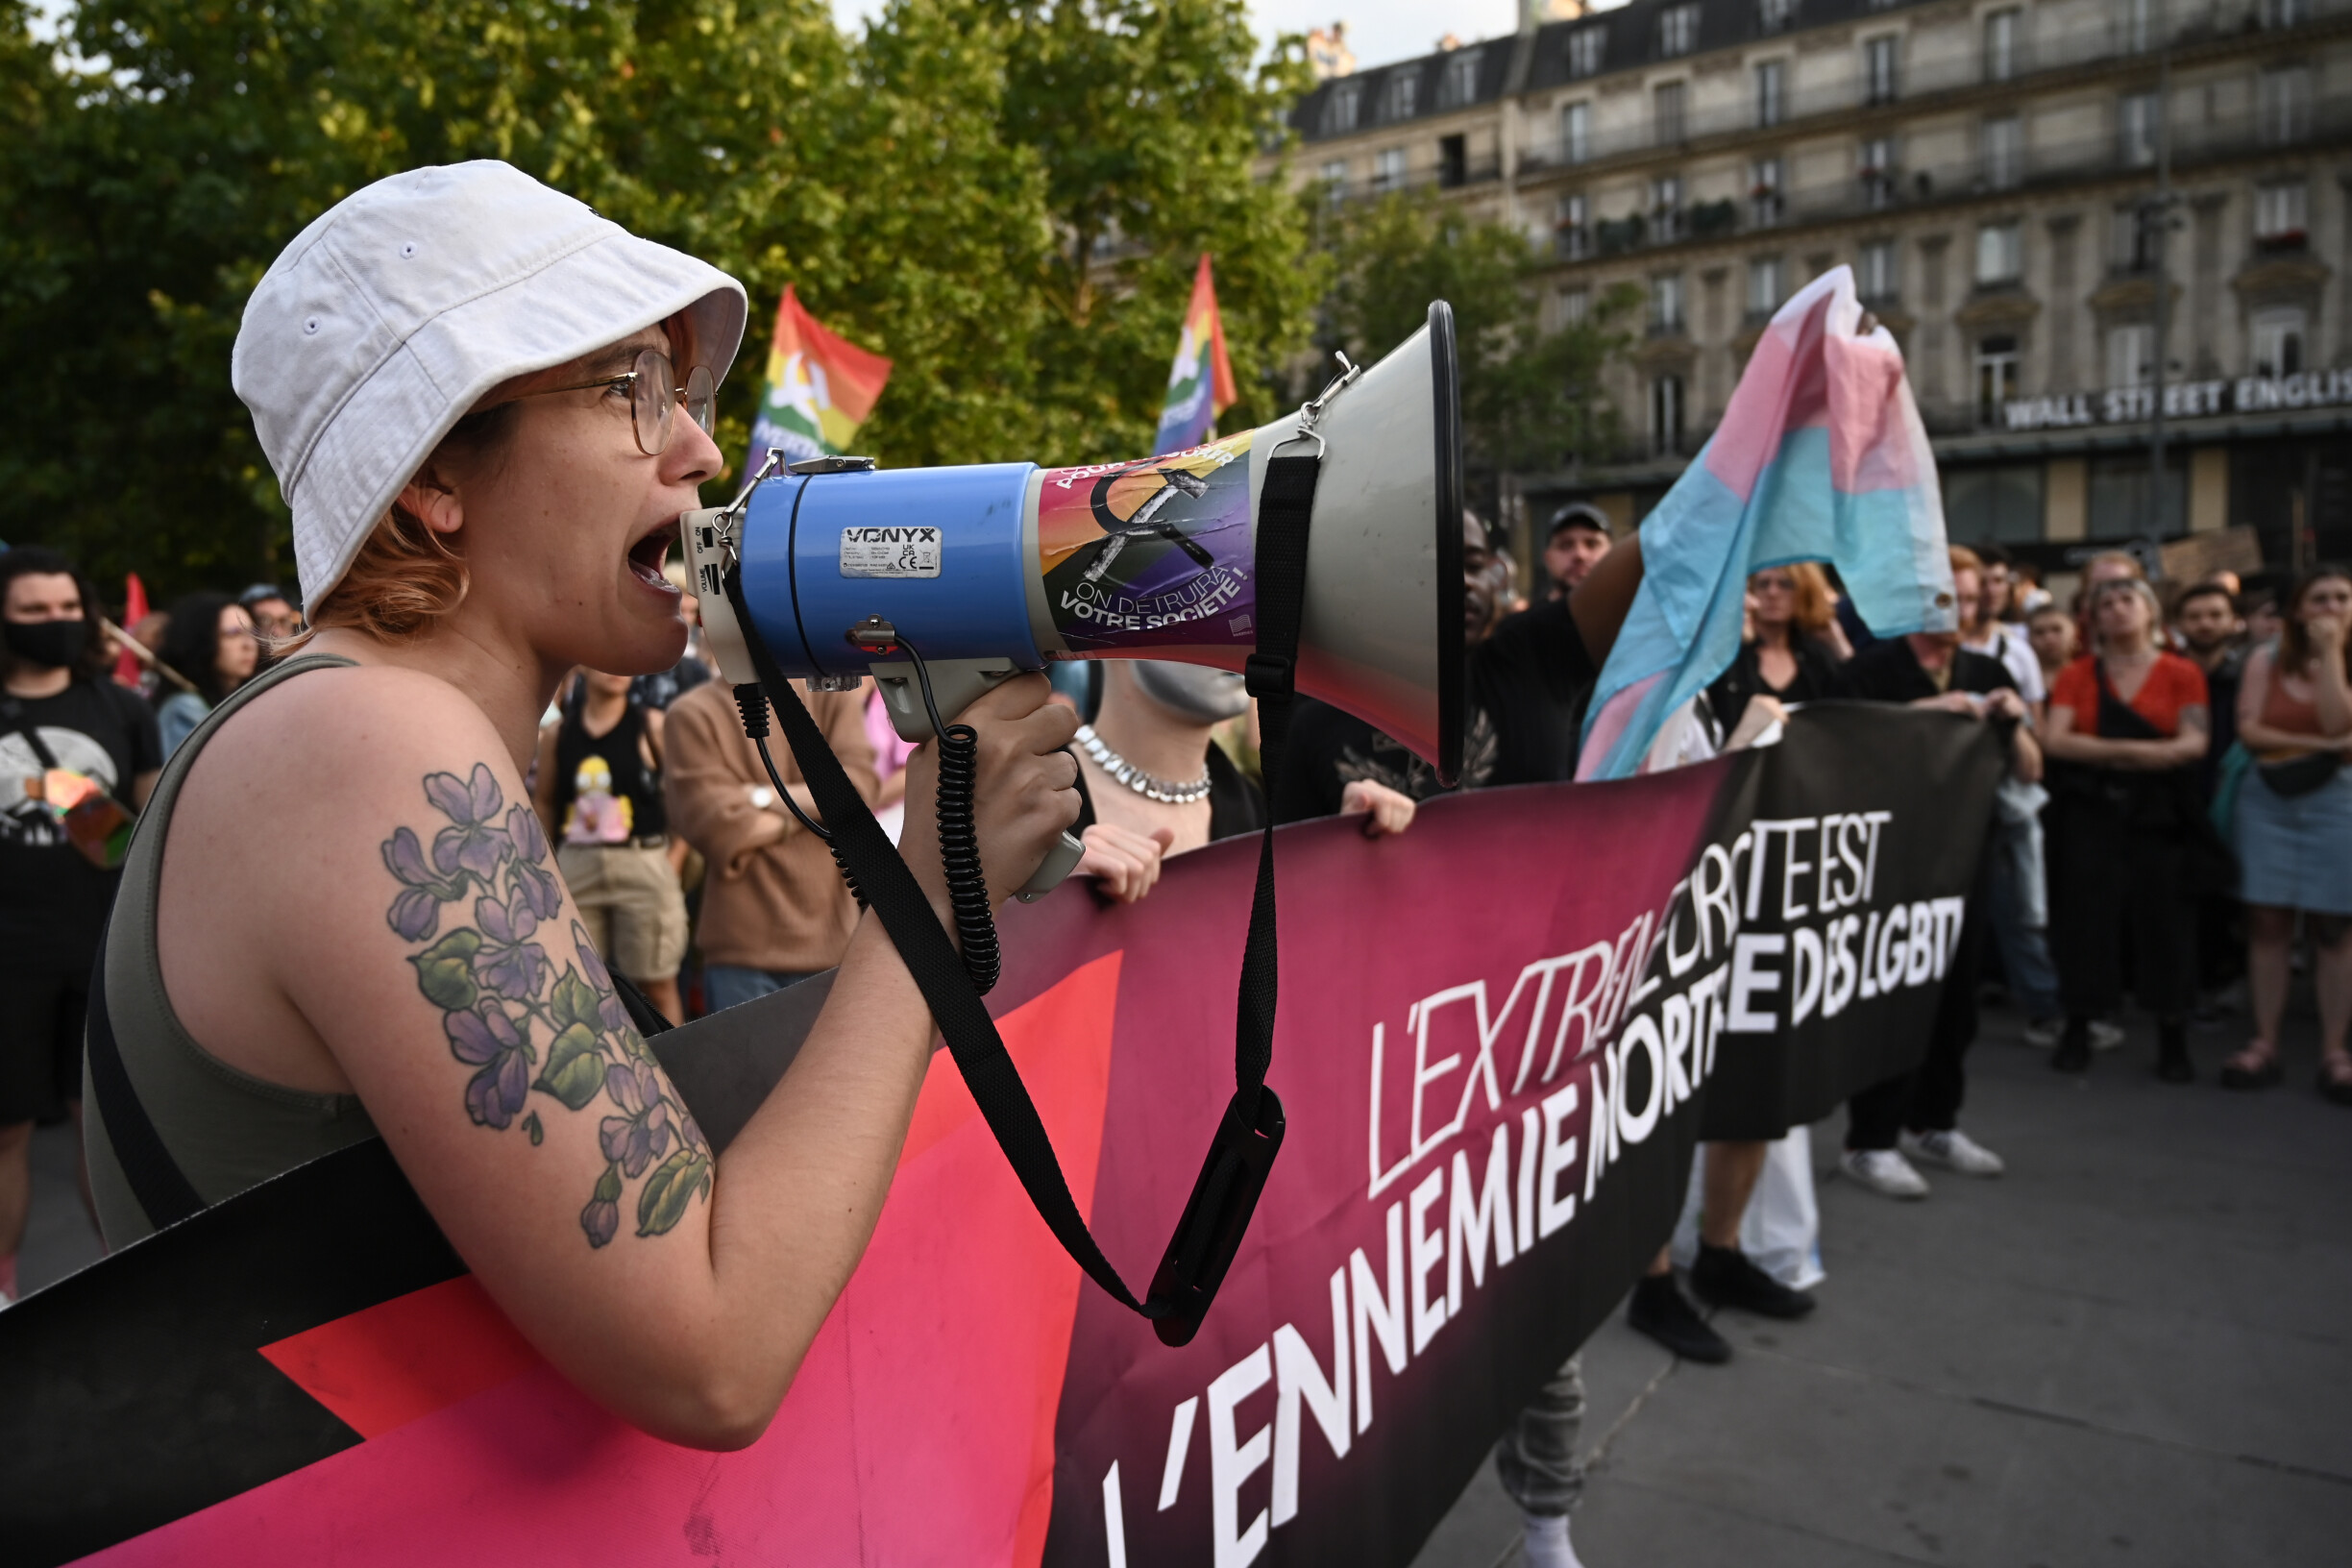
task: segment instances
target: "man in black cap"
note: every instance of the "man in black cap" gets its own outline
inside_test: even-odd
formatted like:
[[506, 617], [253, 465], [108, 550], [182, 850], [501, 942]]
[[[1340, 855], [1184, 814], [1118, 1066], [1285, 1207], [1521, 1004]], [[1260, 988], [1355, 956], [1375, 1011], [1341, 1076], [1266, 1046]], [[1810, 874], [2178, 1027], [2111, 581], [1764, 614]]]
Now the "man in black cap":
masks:
[[1548, 598], [1560, 600], [1580, 586], [1594, 566], [1609, 552], [1612, 542], [1607, 519], [1600, 509], [1586, 502], [1572, 502], [1559, 508], [1550, 520], [1542, 551], [1542, 564], [1549, 583]]

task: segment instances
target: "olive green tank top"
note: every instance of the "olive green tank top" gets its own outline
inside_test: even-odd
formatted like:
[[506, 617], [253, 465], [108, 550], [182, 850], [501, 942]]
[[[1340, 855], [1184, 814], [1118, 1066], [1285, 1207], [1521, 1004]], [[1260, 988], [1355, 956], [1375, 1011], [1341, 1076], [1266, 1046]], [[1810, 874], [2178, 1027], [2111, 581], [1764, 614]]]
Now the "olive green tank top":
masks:
[[[306, 655], [291, 659], [252, 681], [219, 704], [170, 758], [133, 835], [97, 974], [128, 1080], [164, 1147], [204, 1204], [214, 1204], [315, 1158], [375, 1136], [375, 1127], [355, 1095], [309, 1092], [267, 1082], [232, 1066], [204, 1049], [184, 1028], [167, 997], [159, 964], [157, 919], [163, 854], [179, 790], [204, 747], [233, 713], [276, 685], [310, 671], [354, 664], [340, 657]], [[153, 1230], [115, 1155], [85, 1066], [86, 1147], [90, 1185], [109, 1247], [119, 1249]]]

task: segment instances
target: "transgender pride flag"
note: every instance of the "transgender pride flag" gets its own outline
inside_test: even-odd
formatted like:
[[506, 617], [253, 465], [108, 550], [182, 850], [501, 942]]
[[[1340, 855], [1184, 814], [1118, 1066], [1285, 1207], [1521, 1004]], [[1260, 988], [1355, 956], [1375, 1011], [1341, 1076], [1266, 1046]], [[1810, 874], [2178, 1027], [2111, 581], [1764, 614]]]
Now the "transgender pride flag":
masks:
[[1727, 668], [1740, 646], [1746, 580], [1757, 569], [1803, 561], [1834, 563], [1864, 623], [1879, 637], [1957, 625], [1936, 468], [1893, 337], [1883, 327], [1856, 336], [1862, 314], [1850, 269], [1841, 265], [1813, 282], [1778, 309], [1756, 345], [1715, 434], [1640, 528], [1645, 577], [1601, 677], [1585, 723], [1578, 778], [1620, 778], [1635, 772], [1665, 720]]

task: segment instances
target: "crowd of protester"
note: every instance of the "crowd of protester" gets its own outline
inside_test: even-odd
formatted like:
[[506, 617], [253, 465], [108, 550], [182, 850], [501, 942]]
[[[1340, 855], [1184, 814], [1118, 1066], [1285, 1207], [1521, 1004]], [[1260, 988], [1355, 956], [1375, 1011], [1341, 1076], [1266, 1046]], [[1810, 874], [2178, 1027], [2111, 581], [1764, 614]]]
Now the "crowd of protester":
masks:
[[[1960, 629], [1873, 640], [1820, 565], [1773, 565], [1750, 578], [1746, 635], [1734, 659], [1651, 752], [1654, 768], [1772, 740], [1791, 707], [1843, 698], [1943, 709], [1998, 728], [2008, 755], [1957, 957], [1919, 1068], [1854, 1096], [1839, 1168], [1861, 1187], [1899, 1199], [1928, 1194], [1921, 1164], [1986, 1178], [2004, 1164], [1958, 1124], [1982, 981], [1998, 984], [2056, 1070], [2078, 1073], [2122, 1041], [2125, 992], [2155, 1020], [2158, 1076], [2181, 1084], [2196, 1077], [2189, 1027], [2246, 1014], [2251, 1032], [2218, 1066], [2222, 1085], [2255, 1090], [2280, 1082], [2279, 1028], [2297, 959], [2308, 952], [2322, 1024], [2321, 1093], [2352, 1106], [2352, 688], [2346, 665], [2352, 574], [2325, 565], [2259, 600], [2225, 575], [2161, 597], [2131, 553], [2097, 555], [2066, 604], [1999, 550], [1952, 549]], [[0, 554], [7, 669], [0, 716], [0, 773], [25, 780], [0, 818], [0, 1299], [9, 1298], [29, 1199], [28, 1139], [36, 1121], [79, 1115], [81, 1033], [114, 872], [55, 792], [61, 771], [131, 818], [174, 752], [303, 628], [299, 606], [277, 586], [190, 594], [126, 631], [105, 620], [97, 588], [61, 555], [29, 546]], [[724, 688], [693, 645], [674, 671], [635, 679], [578, 670], [545, 717], [531, 796], [597, 950], [668, 1017], [685, 1017], [751, 1000], [838, 963], [857, 914], [828, 851], [775, 791]], [[1368, 835], [1405, 833], [1439, 783], [1426, 764], [1360, 719], [1303, 698], [1271, 801], [1258, 775], [1254, 712], [1237, 675], [1181, 665], [1111, 660], [1061, 684], [1085, 722], [1075, 739], [1085, 875], [1109, 901], [1148, 897], [1169, 858], [1275, 821], [1359, 815]], [[1583, 704], [1640, 570], [1598, 509], [1572, 504], [1553, 518], [1540, 547], [1541, 593], [1520, 596], [1511, 560], [1474, 515], [1463, 523], [1470, 717], [1461, 789], [1572, 778]], [[1743, 1255], [1739, 1234], [1769, 1146], [1709, 1144], [1702, 1166], [1698, 1249], [1684, 1278], [1662, 1252], [1629, 1307], [1631, 1324], [1687, 1360], [1721, 1363], [1731, 1350], [1691, 1302], [1800, 1318], [1815, 1301]], [[1497, 1470], [1525, 1513], [1531, 1563], [1574, 1564], [1565, 1520], [1582, 1484], [1573, 1458], [1583, 1395], [1572, 1358], [1503, 1439]], [[805, 703], [858, 788], [896, 836], [909, 752], [871, 688], [791, 697]], [[778, 749], [782, 782], [803, 812], [816, 812], [789, 750]]]

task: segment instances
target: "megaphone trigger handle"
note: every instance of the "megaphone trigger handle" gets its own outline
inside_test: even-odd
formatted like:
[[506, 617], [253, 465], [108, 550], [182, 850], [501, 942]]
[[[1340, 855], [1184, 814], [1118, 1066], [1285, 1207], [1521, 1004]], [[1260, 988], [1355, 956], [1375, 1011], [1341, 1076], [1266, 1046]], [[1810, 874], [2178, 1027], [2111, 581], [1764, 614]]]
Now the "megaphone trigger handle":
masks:
[[1083, 859], [1086, 847], [1077, 837], [1066, 831], [1055, 845], [1049, 849], [1037, 870], [1015, 896], [1023, 903], [1034, 903], [1051, 892], [1074, 871]]

